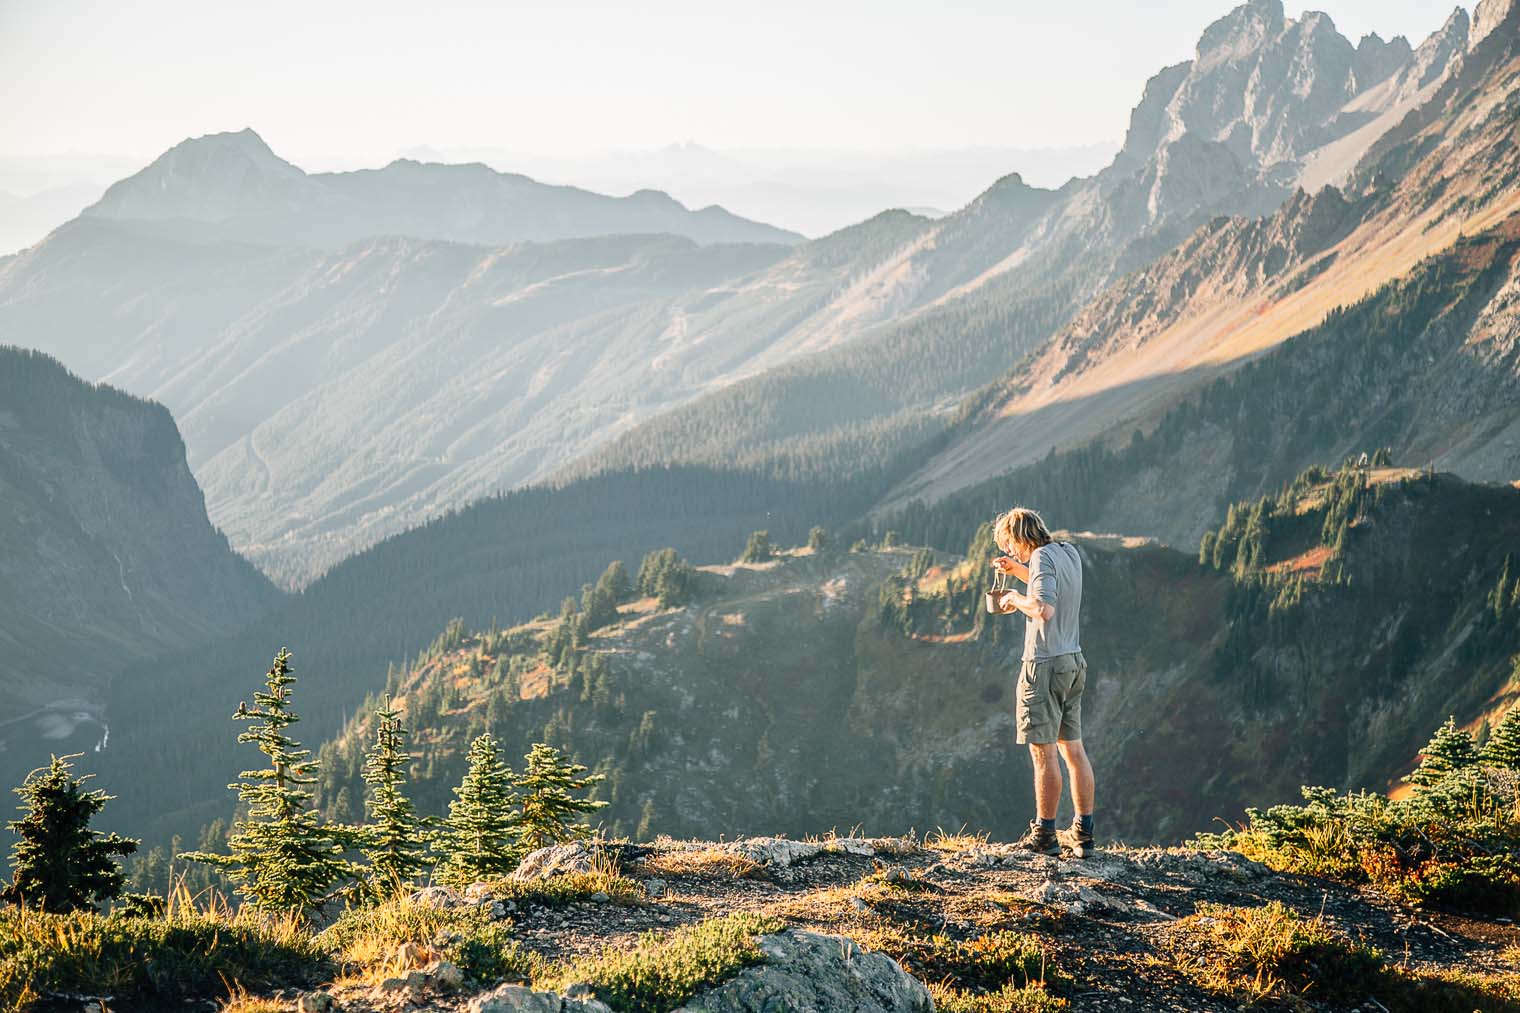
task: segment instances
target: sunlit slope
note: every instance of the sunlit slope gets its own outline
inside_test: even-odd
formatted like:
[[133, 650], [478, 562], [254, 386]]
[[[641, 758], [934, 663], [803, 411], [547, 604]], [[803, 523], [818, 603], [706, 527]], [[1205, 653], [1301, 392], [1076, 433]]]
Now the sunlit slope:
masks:
[[[1263, 221], [1217, 219], [1157, 263], [1118, 282], [1094, 301], [1047, 346], [1008, 377], [969, 430], [894, 494], [892, 503], [921, 495], [932, 498], [1109, 433], [1127, 438], [1132, 428], [1145, 428], [1180, 397], [1200, 383], [1319, 323], [1332, 310], [1361, 300], [1462, 238], [1497, 227], [1520, 208], [1520, 150], [1513, 141], [1520, 91], [1520, 62], [1514, 53], [1514, 14], [1470, 55], [1463, 71], [1375, 147], [1348, 185], [1346, 196], [1332, 190], [1296, 197]], [[1494, 310], [1503, 313], [1503, 291]]]

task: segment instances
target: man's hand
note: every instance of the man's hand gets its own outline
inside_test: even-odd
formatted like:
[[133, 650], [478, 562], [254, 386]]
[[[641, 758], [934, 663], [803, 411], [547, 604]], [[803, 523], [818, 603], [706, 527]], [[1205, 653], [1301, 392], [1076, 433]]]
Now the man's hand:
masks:
[[1026, 565], [1019, 562], [1011, 556], [1002, 555], [994, 558], [991, 564], [994, 569], [1000, 573], [1013, 576], [1027, 583], [1028, 577], [1028, 569]]

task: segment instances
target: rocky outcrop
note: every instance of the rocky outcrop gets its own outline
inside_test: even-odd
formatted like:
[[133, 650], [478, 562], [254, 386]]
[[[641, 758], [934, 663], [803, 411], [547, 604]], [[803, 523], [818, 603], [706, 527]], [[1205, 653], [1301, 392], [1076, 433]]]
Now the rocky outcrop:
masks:
[[935, 1007], [924, 984], [906, 973], [896, 961], [884, 954], [867, 951], [848, 938], [799, 930], [791, 930], [759, 938], [765, 961], [706, 991], [680, 1009], [686, 1013], [767, 1013], [774, 1010], [851, 1010], [860, 1013], [930, 1013]]
[[[857, 1013], [929, 1013], [935, 1008], [926, 987], [885, 954], [865, 950], [849, 938], [795, 929], [759, 937], [763, 960], [704, 990], [673, 1013], [768, 1013], [775, 1010], [851, 1010]], [[565, 994], [506, 983], [469, 1001], [467, 1013], [609, 1013], [610, 1009], [588, 986], [572, 986]]]
[[595, 845], [586, 841], [572, 841], [538, 849], [525, 856], [511, 875], [513, 880], [526, 881], [541, 879], [560, 874], [593, 872], [605, 860]]

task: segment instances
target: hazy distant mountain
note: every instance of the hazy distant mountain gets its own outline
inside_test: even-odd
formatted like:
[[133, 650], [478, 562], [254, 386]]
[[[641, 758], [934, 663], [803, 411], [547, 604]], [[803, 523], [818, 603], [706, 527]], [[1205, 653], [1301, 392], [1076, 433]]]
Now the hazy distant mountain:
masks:
[[644, 190], [621, 199], [574, 188], [541, 184], [521, 175], [499, 173], [483, 165], [444, 165], [398, 160], [381, 169], [309, 174], [275, 155], [255, 132], [246, 130], [191, 139], [175, 146], [137, 174], [115, 184], [84, 215], [118, 220], [187, 221], [214, 225], [216, 237], [274, 244], [337, 248], [363, 238], [390, 234], [491, 245], [615, 234], [673, 234], [703, 242], [797, 242], [801, 236], [740, 218], [714, 205], [693, 212], [660, 191]]
[[74, 217], [84, 208], [98, 199], [104, 190], [104, 185], [74, 184], [46, 190], [24, 197], [0, 191], [0, 255], [11, 253], [39, 241], [60, 224]]
[[623, 193], [654, 185], [693, 207], [716, 203], [741, 215], [819, 237], [866, 219], [886, 208], [961, 208], [995, 180], [1014, 171], [1035, 186], [1058, 187], [1070, 179], [1092, 175], [1109, 163], [1118, 146], [1106, 143], [1054, 148], [1013, 148], [995, 147], [861, 152], [797, 149], [717, 150], [690, 142], [646, 150], [622, 151], [558, 158], [483, 148], [437, 149], [422, 147], [405, 150], [404, 156], [426, 161], [476, 161], [606, 193]]

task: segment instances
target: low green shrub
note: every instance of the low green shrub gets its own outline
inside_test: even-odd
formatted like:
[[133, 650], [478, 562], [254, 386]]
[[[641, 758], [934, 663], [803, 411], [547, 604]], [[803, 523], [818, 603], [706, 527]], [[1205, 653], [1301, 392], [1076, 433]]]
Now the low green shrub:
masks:
[[1248, 809], [1245, 824], [1221, 833], [1200, 834], [1191, 845], [1236, 850], [1275, 869], [1369, 884], [1407, 903], [1499, 915], [1520, 915], [1520, 807], [1512, 771], [1475, 765], [1460, 768], [1396, 801], [1374, 792], [1340, 794], [1329, 788], [1303, 788], [1304, 805], [1276, 805], [1264, 811]]
[[1069, 1001], [1053, 995], [1038, 984], [1016, 986], [1010, 983], [993, 992], [979, 993], [957, 989], [936, 983], [928, 986], [939, 1013], [1058, 1013], [1069, 1008]]
[[1359, 1008], [1371, 998], [1390, 1013], [1520, 1013], [1520, 975], [1477, 975], [1452, 972], [1423, 973], [1388, 965], [1382, 953], [1330, 928], [1319, 918], [1306, 918], [1275, 900], [1255, 909], [1201, 904], [1197, 912], [1173, 925], [1166, 946], [1176, 967], [1204, 990], [1249, 1007], [1260, 1005], [1305, 1010], [1313, 1008]]
[[785, 925], [778, 919], [750, 913], [740, 913], [680, 928], [663, 937], [647, 932], [631, 950], [605, 950], [599, 957], [577, 962], [535, 983], [542, 987], [560, 988], [576, 981], [591, 984], [598, 997], [622, 1013], [660, 1013], [680, 1006], [702, 988], [719, 983], [745, 967], [762, 961], [757, 936], [780, 931]]
[[638, 882], [610, 868], [604, 868], [582, 873], [564, 873], [537, 880], [519, 881], [505, 878], [488, 881], [493, 896], [503, 901], [510, 901], [520, 904], [537, 904], [550, 907], [560, 907], [589, 900], [600, 893], [611, 903], [636, 904], [645, 900], [645, 891]]
[[47, 992], [81, 992], [173, 998], [221, 993], [234, 984], [254, 988], [310, 982], [331, 970], [328, 954], [296, 919], [243, 910], [235, 913], [219, 902], [201, 908], [185, 898], [173, 898], [154, 917], [82, 911], [56, 915], [14, 906], [0, 908], [0, 1010], [20, 1010]]
[[468, 977], [488, 985], [508, 978], [527, 980], [546, 972], [546, 961], [512, 938], [510, 922], [493, 921], [486, 910], [477, 907], [443, 908], [412, 900], [403, 894], [377, 905], [350, 908], [315, 938], [316, 944], [348, 965], [379, 977], [405, 969], [395, 962], [400, 947], [411, 943], [430, 951], [433, 956], [456, 963]]

